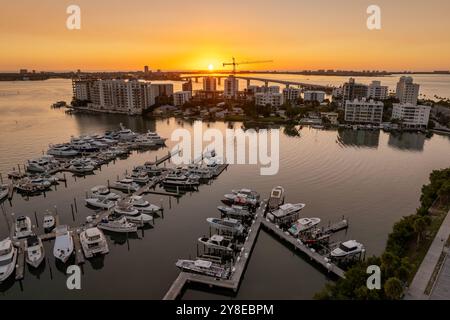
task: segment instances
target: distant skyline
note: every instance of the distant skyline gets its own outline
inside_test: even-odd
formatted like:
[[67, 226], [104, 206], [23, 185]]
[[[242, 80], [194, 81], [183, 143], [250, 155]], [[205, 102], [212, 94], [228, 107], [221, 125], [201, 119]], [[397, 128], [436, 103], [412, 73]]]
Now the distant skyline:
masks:
[[[4, 44], [0, 53], [0, 71], [15, 72], [22, 68], [40, 71], [129, 71], [142, 70], [145, 64], [152, 70], [160, 69], [171, 71], [206, 70], [210, 64], [216, 70], [224, 70], [222, 62], [230, 61], [233, 56], [239, 61], [256, 60], [272, 60], [275, 62], [243, 66], [239, 70], [279, 70], [288, 71], [330, 69], [351, 70], [421, 71], [450, 70], [450, 19], [446, 16], [450, 10], [450, 1], [444, 0], [345, 0], [341, 1], [327, 0], [247, 0], [237, 3], [197, 0], [188, 2], [180, 0], [153, 1], [139, 0], [88, 0], [41, 0], [37, 3], [30, 0], [18, 0], [2, 3], [0, 14], [0, 41]], [[367, 7], [373, 4], [381, 6], [382, 30], [370, 31], [366, 28]], [[74, 3], [81, 7], [81, 30], [69, 31], [65, 25], [67, 17], [66, 7]]]

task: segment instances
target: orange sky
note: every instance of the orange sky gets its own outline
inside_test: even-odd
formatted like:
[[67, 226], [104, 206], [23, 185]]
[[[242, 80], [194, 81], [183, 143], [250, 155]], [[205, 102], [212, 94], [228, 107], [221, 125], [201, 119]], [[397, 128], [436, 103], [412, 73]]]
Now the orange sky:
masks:
[[[141, 70], [143, 65], [149, 65], [151, 69], [176, 70], [206, 69], [212, 63], [217, 71], [223, 69], [221, 63], [235, 56], [237, 60], [274, 60], [273, 63], [248, 66], [242, 69], [279, 70], [327, 69], [430, 70], [450, 70], [450, 20], [447, 16], [450, 12], [450, 0], [339, 0], [243, 0], [239, 1], [191, 0], [130, 0], [126, 1], [116, 0], [22, 0], [6, 1], [1, 4], [0, 19], [0, 71], [16, 71], [20, 68], [49, 70]], [[366, 27], [366, 8], [371, 4], [378, 4], [382, 10], [382, 31], [369, 31]], [[66, 6], [77, 3], [81, 8], [82, 30], [72, 31], [66, 29]]]

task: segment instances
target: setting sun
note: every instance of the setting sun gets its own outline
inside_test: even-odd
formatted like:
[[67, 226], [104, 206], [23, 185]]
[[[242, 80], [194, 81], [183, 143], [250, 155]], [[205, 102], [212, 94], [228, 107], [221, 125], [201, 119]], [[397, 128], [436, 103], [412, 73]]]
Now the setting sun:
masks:
[[215, 70], [214, 69], [214, 68], [213, 64], [209, 64], [208, 66], [208, 70], [211, 71]]

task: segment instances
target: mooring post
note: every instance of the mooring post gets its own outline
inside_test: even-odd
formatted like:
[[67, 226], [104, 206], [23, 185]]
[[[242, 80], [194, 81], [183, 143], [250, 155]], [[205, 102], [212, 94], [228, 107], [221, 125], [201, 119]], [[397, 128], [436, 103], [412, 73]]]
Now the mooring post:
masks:
[[76, 199], [74, 196], [74, 204], [75, 212], [78, 212], [77, 207]]
[[37, 218], [37, 213], [38, 212], [34, 211], [35, 220], [36, 222], [36, 226], [39, 227], [38, 219]]

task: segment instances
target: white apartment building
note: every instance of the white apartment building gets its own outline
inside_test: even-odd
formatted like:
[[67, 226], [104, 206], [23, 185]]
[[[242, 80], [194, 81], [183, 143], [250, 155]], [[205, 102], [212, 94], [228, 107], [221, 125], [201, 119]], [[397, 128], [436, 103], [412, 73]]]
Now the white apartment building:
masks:
[[358, 123], [367, 123], [380, 124], [382, 121], [383, 109], [384, 105], [382, 101], [367, 100], [364, 98], [360, 99], [356, 99], [352, 101], [347, 100], [345, 106], [345, 121], [349, 122]]
[[408, 76], [402, 76], [397, 84], [396, 92], [396, 96], [399, 100], [401, 104], [409, 104], [416, 105], [418, 100], [420, 85], [418, 84], [413, 83], [413, 78]]
[[283, 105], [283, 95], [280, 93], [274, 93], [267, 92], [263, 93], [256, 93], [255, 96], [255, 104], [259, 106], [271, 105], [273, 107], [277, 108]]
[[141, 114], [143, 110], [149, 107], [155, 103], [155, 98], [153, 95], [151, 84], [134, 80], [133, 81], [121, 80], [97, 80], [92, 82], [90, 90], [90, 99], [91, 103], [88, 104], [88, 107], [94, 110], [108, 112], [134, 114]]
[[158, 84], [152, 83], [150, 84], [152, 92], [152, 93], [154, 97], [161, 97], [165, 96], [169, 97], [173, 95], [174, 91], [174, 89], [173, 84], [165, 83], [160, 83]]
[[204, 77], [203, 80], [203, 90], [206, 91], [216, 91], [217, 89], [217, 79], [214, 77]]
[[388, 98], [388, 86], [382, 86], [380, 81], [372, 81], [372, 82], [368, 87], [367, 98], [370, 99], [384, 100]]
[[265, 90], [263, 91], [270, 93], [280, 93], [280, 87], [278, 86], [268, 86], [263, 88], [265, 88]]
[[74, 99], [81, 101], [88, 101], [90, 98], [90, 88], [92, 81], [88, 80], [74, 80], [72, 81], [73, 91], [73, 95]]
[[224, 98], [227, 99], [237, 99], [239, 90], [239, 80], [234, 76], [230, 75], [229, 77], [224, 80]]
[[304, 92], [304, 101], [311, 101], [309, 102], [316, 101], [322, 103], [325, 99], [325, 92], [321, 91], [314, 91], [310, 90]]
[[286, 101], [297, 101], [301, 95], [301, 89], [288, 87], [289, 88], [284, 88], [282, 94], [283, 92], [283, 100]]
[[181, 106], [185, 104], [187, 102], [189, 102], [192, 97], [192, 92], [190, 91], [178, 91], [173, 94], [174, 105], [177, 106]]
[[399, 119], [405, 126], [410, 127], [425, 127], [428, 125], [431, 107], [430, 106], [407, 104], [399, 103], [397, 104], [393, 104], [392, 119]]

